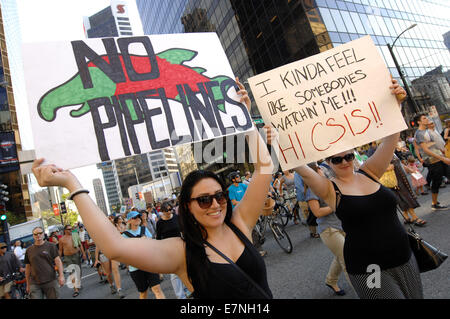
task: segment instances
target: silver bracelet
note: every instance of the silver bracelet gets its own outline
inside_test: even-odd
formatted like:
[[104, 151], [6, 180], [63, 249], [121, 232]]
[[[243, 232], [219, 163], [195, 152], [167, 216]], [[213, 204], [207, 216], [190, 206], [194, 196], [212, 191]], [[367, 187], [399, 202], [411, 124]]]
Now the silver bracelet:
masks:
[[89, 190], [85, 189], [79, 189], [75, 191], [71, 193], [71, 194], [68, 198], [69, 200], [73, 200], [73, 197], [79, 194], [84, 193], [89, 194]]

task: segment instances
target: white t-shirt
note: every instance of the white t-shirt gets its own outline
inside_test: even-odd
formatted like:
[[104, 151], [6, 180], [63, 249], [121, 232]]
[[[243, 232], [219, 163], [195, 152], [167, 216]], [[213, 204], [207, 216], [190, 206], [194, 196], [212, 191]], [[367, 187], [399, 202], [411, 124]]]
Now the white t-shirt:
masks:
[[25, 257], [25, 255], [26, 249], [24, 249], [19, 246], [18, 246], [14, 248], [14, 253], [18, 259], [23, 261]]
[[83, 231], [79, 231], [79, 235], [80, 239], [82, 242], [86, 241], [86, 232], [84, 229]]

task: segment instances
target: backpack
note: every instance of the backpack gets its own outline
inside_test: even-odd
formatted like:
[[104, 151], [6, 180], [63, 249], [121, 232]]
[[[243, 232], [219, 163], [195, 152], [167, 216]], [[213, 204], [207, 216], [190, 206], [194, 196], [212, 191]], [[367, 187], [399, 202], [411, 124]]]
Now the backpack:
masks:
[[140, 226], [141, 230], [139, 235], [135, 235], [133, 234], [129, 231], [122, 232], [128, 237], [131, 238], [139, 238], [144, 236], [145, 234], [145, 226]]

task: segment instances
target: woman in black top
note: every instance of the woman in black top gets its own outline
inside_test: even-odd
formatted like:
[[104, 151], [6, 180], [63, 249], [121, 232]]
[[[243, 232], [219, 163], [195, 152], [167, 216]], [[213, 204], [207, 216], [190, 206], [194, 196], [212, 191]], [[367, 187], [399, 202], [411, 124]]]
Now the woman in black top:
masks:
[[[73, 199], [90, 235], [107, 257], [149, 272], [175, 274], [180, 277], [184, 284], [198, 298], [257, 298], [272, 297], [268, 284], [264, 262], [251, 243], [251, 233], [262, 211], [269, 188], [273, 169], [273, 164], [265, 143], [256, 129], [246, 134], [251, 155], [257, 155], [254, 166], [255, 172], [243, 198], [233, 211], [223, 183], [214, 173], [203, 171], [194, 171], [185, 178], [180, 192], [179, 215], [182, 238], [178, 237], [161, 240], [154, 240], [146, 238], [127, 239], [121, 236], [103, 213], [86, 193], [78, 193]], [[41, 166], [43, 159], [39, 159], [33, 163], [33, 172], [41, 186], [51, 186], [56, 185], [65, 187], [72, 193], [82, 188], [76, 177], [69, 171], [62, 170], [54, 165]], [[207, 245], [206, 240], [238, 265], [264, 289], [265, 294], [249, 282], [247, 278]], [[249, 97], [242, 84], [237, 82], [240, 89], [238, 93], [249, 109], [251, 105]], [[271, 140], [271, 130], [267, 129], [267, 141]]]
[[[344, 247], [344, 257], [346, 268], [353, 286], [360, 298], [423, 298], [421, 281], [417, 263], [411, 251], [406, 232], [398, 218], [396, 211], [397, 202], [394, 193], [377, 182], [382, 175], [391, 161], [400, 132], [385, 138], [374, 154], [361, 166], [359, 171], [355, 172], [353, 163], [354, 155], [353, 150], [344, 151], [326, 160], [336, 174], [335, 178], [330, 181], [319, 175], [307, 166], [298, 167], [296, 170], [313, 191], [329, 205], [341, 220], [346, 236]], [[399, 97], [406, 97], [405, 91], [392, 79], [391, 92]]]

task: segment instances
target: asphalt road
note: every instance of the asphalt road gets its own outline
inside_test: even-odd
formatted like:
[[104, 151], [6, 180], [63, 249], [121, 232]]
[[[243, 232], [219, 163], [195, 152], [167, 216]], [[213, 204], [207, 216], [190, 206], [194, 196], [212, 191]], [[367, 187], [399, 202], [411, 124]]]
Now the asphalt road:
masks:
[[[309, 231], [307, 227], [300, 225], [294, 225], [291, 220], [286, 229], [290, 236], [294, 247], [291, 254], [284, 253], [274, 240], [272, 234], [268, 231], [266, 238], [266, 242], [263, 247], [268, 253], [265, 259], [267, 268], [269, 285], [276, 299], [356, 299], [357, 297], [355, 293], [342, 275], [339, 282], [340, 287], [348, 293], [344, 297], [335, 296], [331, 290], [325, 286], [324, 281], [333, 256], [320, 239], [313, 239], [309, 237]], [[420, 207], [416, 209], [416, 213], [419, 217], [428, 221], [425, 227], [415, 227], [417, 232], [427, 241], [448, 254], [450, 253], [449, 227], [450, 223], [450, 210], [432, 212], [431, 207], [431, 195], [419, 196]], [[440, 268], [421, 274], [425, 299], [450, 299], [450, 261], [447, 260]], [[84, 265], [83, 270], [82, 289], [79, 296], [75, 298], [72, 297], [72, 290], [67, 287], [60, 288], [61, 299], [113, 299], [118, 297], [110, 293], [109, 285], [98, 282], [99, 278], [92, 268]], [[122, 286], [127, 299], [138, 299], [138, 293], [129, 275], [126, 270], [121, 270]], [[165, 280], [162, 282], [161, 286], [167, 298], [175, 298], [169, 275], [164, 275]], [[442, 204], [450, 206], [450, 185], [440, 190], [439, 200]], [[147, 299], [154, 299], [154, 295], [150, 291]]]

